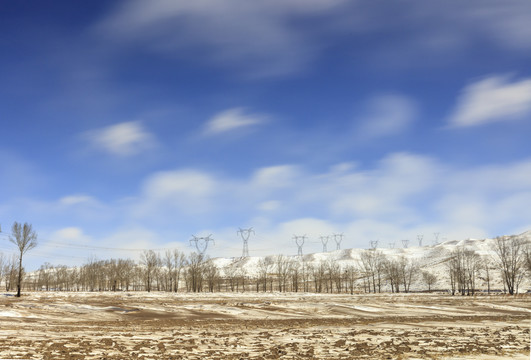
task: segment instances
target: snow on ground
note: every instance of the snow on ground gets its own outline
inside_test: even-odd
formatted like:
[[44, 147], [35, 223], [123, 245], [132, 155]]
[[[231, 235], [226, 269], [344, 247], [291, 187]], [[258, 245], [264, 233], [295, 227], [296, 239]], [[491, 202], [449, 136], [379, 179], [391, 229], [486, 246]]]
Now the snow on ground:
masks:
[[[420, 270], [426, 270], [437, 276], [441, 288], [448, 289], [448, 271], [446, 263], [452, 251], [463, 245], [466, 249], [473, 250], [481, 256], [484, 263], [490, 264], [491, 269], [495, 270], [495, 264], [497, 257], [493, 249], [495, 239], [466, 239], [462, 240], [450, 240], [436, 245], [416, 246], [410, 243], [407, 248], [376, 248], [390, 259], [397, 259], [403, 257], [415, 262], [420, 266]], [[364, 249], [343, 249], [320, 253], [305, 254], [301, 259], [297, 256], [288, 257], [293, 261], [302, 261], [307, 265], [316, 265], [324, 261], [335, 261], [344, 268], [351, 266], [360, 267], [360, 256]], [[237, 269], [243, 269], [247, 275], [253, 277], [259, 274], [259, 262], [265, 258], [271, 262], [275, 262], [275, 255], [266, 257], [251, 257], [243, 259], [239, 258], [217, 258], [211, 259], [225, 276], [226, 267], [233, 267]], [[491, 282], [492, 289], [504, 289], [498, 273], [494, 272]], [[521, 292], [531, 288], [531, 282], [528, 276], [520, 286]], [[477, 285], [479, 289], [486, 289], [486, 282], [478, 277]], [[519, 236], [531, 242], [531, 230], [519, 235]], [[424, 290], [424, 286], [418, 282], [412, 285], [412, 290]]]
[[531, 296], [484, 295], [467, 297], [429, 294], [382, 294], [358, 295], [279, 293], [160, 293], [156, 292], [116, 293], [38, 293], [26, 293], [20, 298], [0, 296], [0, 358], [53, 359], [248, 359], [442, 359], [482, 359], [497, 360], [506, 358], [521, 359], [529, 358], [529, 313], [531, 309]]

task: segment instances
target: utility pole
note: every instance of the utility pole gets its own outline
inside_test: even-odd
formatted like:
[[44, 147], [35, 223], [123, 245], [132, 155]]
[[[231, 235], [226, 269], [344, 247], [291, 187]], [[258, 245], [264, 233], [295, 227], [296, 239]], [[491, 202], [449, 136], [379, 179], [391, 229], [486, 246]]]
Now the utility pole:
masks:
[[341, 243], [343, 239], [344, 234], [334, 234], [333, 236], [336, 243], [336, 250], [340, 250], [341, 246]]
[[423, 235], [417, 235], [417, 236], [419, 247], [422, 247]]
[[320, 239], [322, 243], [323, 247], [323, 252], [327, 252], [327, 244], [329, 240], [329, 237], [331, 236], [320, 236]]
[[300, 236], [298, 236], [294, 235], [293, 238], [298, 247], [298, 256], [301, 257], [302, 257], [303, 253], [302, 248], [307, 237], [306, 235]]
[[251, 233], [255, 234], [255, 233], [252, 227], [251, 228], [245, 229], [239, 228], [239, 231], [237, 232], [241, 237], [243, 241], [243, 245], [242, 258], [246, 258], [249, 257], [248, 243]]
[[190, 239], [190, 247], [192, 244], [192, 242], [195, 243], [195, 246], [199, 254], [202, 256], [204, 255], [207, 249], [209, 241], [210, 242], [211, 241], [215, 244], [214, 240], [210, 237], [212, 236], [211, 234], [206, 237], [197, 237], [194, 235], [192, 235], [194, 239]]
[[408, 246], [409, 240], [405, 239], [401, 241], [403, 242], [402, 243], [404, 248], [408, 248]]

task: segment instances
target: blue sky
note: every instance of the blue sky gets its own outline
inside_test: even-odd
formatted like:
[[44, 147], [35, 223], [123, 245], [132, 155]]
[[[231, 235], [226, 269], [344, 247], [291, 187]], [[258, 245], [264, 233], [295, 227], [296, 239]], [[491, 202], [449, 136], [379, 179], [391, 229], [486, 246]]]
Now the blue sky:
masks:
[[216, 242], [207, 252], [212, 256], [239, 256], [242, 248], [237, 228], [254, 226], [256, 234], [248, 241], [251, 255], [298, 253], [292, 235], [308, 235], [304, 253], [320, 251], [319, 236], [344, 232], [343, 247], [367, 247], [372, 239], [384, 244], [423, 236], [431, 244], [437, 231], [442, 239], [480, 238], [522, 232], [531, 228], [531, 4], [528, 0], [492, 1], [429, 1], [263, 0], [139, 1], [120, 2], [20, 1], [0, 4], [0, 112], [2, 139], [0, 146], [0, 197], [1, 251], [8, 256], [14, 248], [5, 240], [13, 221], [32, 223], [40, 237], [40, 246], [27, 256], [30, 268], [46, 262], [69, 264], [81, 263], [88, 257], [137, 257], [140, 249], [178, 248], [188, 253], [190, 237], [212, 235]]

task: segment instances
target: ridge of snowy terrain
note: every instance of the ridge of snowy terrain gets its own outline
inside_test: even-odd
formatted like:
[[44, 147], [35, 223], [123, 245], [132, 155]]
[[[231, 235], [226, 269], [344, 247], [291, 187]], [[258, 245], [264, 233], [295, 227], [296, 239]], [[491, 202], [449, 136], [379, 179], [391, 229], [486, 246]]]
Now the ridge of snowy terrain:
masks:
[[[481, 256], [481, 261], [486, 262], [492, 272], [491, 287], [498, 289], [504, 288], [497, 267], [497, 256], [494, 250], [494, 238], [482, 239], [449, 240], [435, 245], [417, 246], [410, 246], [406, 248], [375, 248], [389, 259], [397, 259], [403, 256], [408, 260], [416, 262], [420, 271], [428, 271], [437, 276], [438, 281], [434, 288], [449, 288], [448, 270], [446, 264], [452, 251], [461, 246], [474, 251]], [[326, 252], [305, 254], [301, 257], [294, 255], [285, 257], [292, 261], [302, 261], [306, 265], [317, 265], [323, 261], [334, 261], [343, 269], [350, 266], [360, 267], [360, 255], [368, 249], [351, 248]], [[257, 276], [259, 272], [259, 262], [263, 259], [267, 259], [274, 264], [276, 255], [261, 257], [252, 256], [245, 258], [213, 258], [212, 261], [224, 275], [224, 269], [231, 267], [243, 270], [247, 276]], [[525, 277], [520, 285], [521, 292], [531, 288], [531, 282], [529, 277]], [[483, 289], [487, 286], [480, 272], [478, 279], [478, 289]], [[531, 230], [517, 236], [531, 242]], [[417, 285], [411, 288], [420, 288], [420, 278], [416, 280]]]

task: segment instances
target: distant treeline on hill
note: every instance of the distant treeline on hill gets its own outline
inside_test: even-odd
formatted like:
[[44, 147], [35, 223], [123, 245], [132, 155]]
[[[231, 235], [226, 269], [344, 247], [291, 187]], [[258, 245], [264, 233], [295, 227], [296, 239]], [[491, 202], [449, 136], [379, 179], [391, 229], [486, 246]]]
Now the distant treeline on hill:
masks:
[[[478, 291], [517, 294], [523, 282], [529, 285], [531, 273], [531, 243], [527, 237], [510, 236], [495, 238], [491, 243], [492, 256], [487, 257], [464, 245], [453, 248], [438, 257], [438, 268], [444, 270], [436, 272], [432, 261], [413, 259], [403, 256], [391, 256], [377, 249], [361, 250], [356, 259], [346, 262], [330, 256], [321, 260], [310, 259], [300, 256], [287, 257], [283, 255], [255, 258], [221, 259], [211, 259], [195, 252], [187, 255], [177, 250], [167, 251], [163, 254], [150, 250], [143, 251], [139, 263], [129, 259], [88, 260], [79, 267], [70, 267], [45, 263], [37, 271], [25, 274], [23, 284], [24, 290], [41, 291], [156, 291], [179, 292], [271, 292], [362, 293], [399, 292], [443, 290], [456, 294], [471, 295]], [[17, 258], [7, 259], [0, 255], [0, 285], [4, 286], [6, 291], [12, 291], [16, 288], [17, 270]]]

